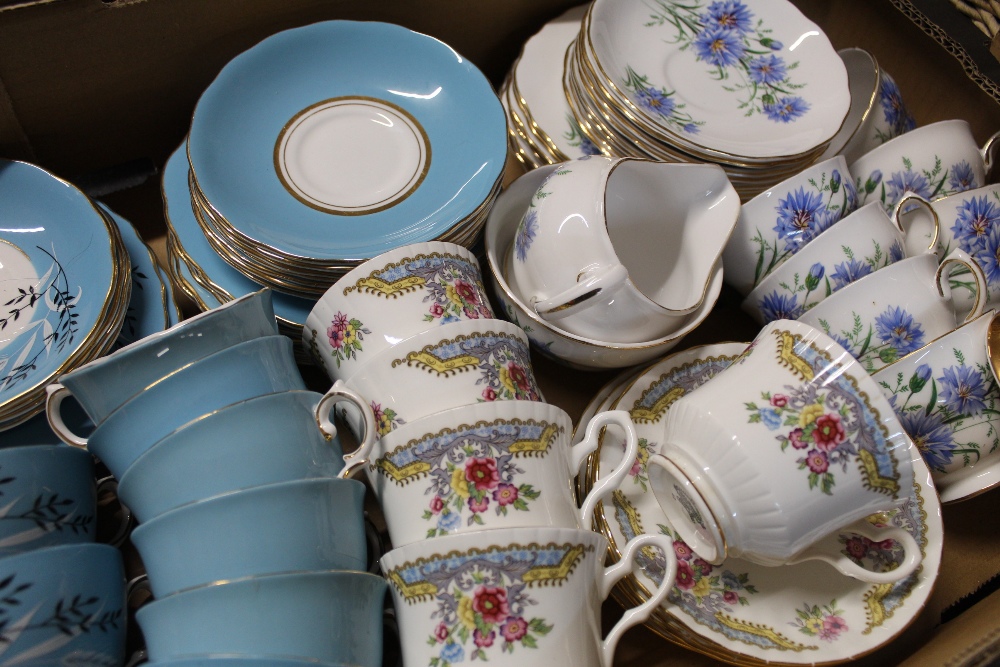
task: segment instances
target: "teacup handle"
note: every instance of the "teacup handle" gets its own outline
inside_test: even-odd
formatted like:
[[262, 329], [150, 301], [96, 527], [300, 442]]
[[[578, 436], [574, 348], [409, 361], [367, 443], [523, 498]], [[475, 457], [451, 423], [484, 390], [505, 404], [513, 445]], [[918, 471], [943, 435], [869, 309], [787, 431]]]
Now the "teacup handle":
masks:
[[66, 444], [85, 449], [88, 443], [88, 439], [77, 435], [65, 424], [61, 414], [61, 404], [72, 393], [65, 386], [57, 383], [51, 383], [46, 388], [47, 397], [45, 409], [48, 422], [54, 433]]
[[947, 280], [954, 265], [960, 265], [969, 269], [976, 284], [976, 300], [972, 308], [961, 323], [967, 323], [983, 314], [988, 302], [988, 291], [987, 280], [983, 271], [979, 264], [960, 248], [956, 248], [942, 261], [937, 270], [935, 278], [939, 294], [944, 298], [945, 292], [943, 282]]
[[124, 503], [118, 495], [118, 480], [112, 476], [107, 476], [97, 481], [97, 494], [99, 499], [105, 493], [109, 493], [114, 495], [120, 507], [120, 516], [118, 524], [115, 528], [111, 536], [102, 541], [105, 543], [115, 547], [121, 547], [129, 536], [134, 526], [134, 518], [132, 512]]
[[596, 504], [618, 489], [638, 457], [638, 439], [629, 413], [623, 409], [597, 413], [588, 423], [583, 440], [573, 445], [570, 451], [570, 475], [576, 476], [585, 458], [595, 450], [600, 443], [600, 430], [609, 424], [615, 424], [624, 430], [626, 435], [626, 445], [624, 458], [606, 477], [602, 476], [585, 498], [579, 513], [579, 526], [584, 529], [590, 529]]
[[666, 535], [643, 534], [632, 539], [626, 544], [620, 561], [604, 570], [602, 576], [602, 599], [606, 599], [617, 582], [632, 572], [635, 559], [643, 548], [656, 547], [663, 552], [666, 564], [663, 579], [650, 598], [643, 603], [626, 611], [623, 616], [607, 635], [602, 644], [602, 667], [612, 667], [616, 646], [624, 632], [635, 625], [644, 621], [665, 601], [675, 582], [677, 563], [672, 540]]
[[1000, 131], [998, 131], [989, 138], [980, 150], [980, 154], [984, 164], [987, 182], [989, 182], [992, 171], [993, 163], [993, 155], [994, 149], [1000, 142]]
[[930, 243], [924, 251], [926, 253], [936, 253], [940, 235], [940, 220], [938, 215], [932, 204], [928, 200], [916, 193], [907, 190], [901, 197], [894, 207], [890, 217], [899, 231], [906, 237], [909, 233], [910, 229], [905, 229], [902, 223], [903, 208], [909, 205], [915, 204], [924, 209], [929, 213], [933, 222], [933, 232]]
[[[879, 529], [863, 521], [839, 531], [825, 540], [819, 542], [789, 561], [789, 565], [809, 560], [820, 560], [828, 563], [842, 573], [864, 582], [875, 584], [886, 584], [900, 581], [915, 572], [922, 562], [922, 556], [920, 548], [913, 536], [906, 530], [895, 526]], [[852, 532], [877, 542], [892, 539], [903, 546], [905, 555], [902, 563], [895, 569], [885, 572], [875, 572], [864, 568], [842, 552], [843, 547], [837, 538], [841, 532]]]
[[366, 399], [345, 384], [342, 380], [337, 380], [316, 406], [315, 416], [320, 429], [324, 436], [329, 440], [335, 437], [338, 431], [332, 420], [333, 408], [336, 404], [345, 401], [351, 402], [360, 410], [364, 423], [364, 436], [362, 441], [354, 452], [344, 455], [345, 466], [337, 476], [345, 480], [365, 464], [378, 435], [374, 414]]
[[617, 264], [599, 269], [560, 294], [544, 300], [531, 299], [531, 305], [539, 316], [547, 320], [558, 320], [591, 305], [590, 301], [602, 293], [616, 291], [628, 278], [628, 273], [624, 266]]

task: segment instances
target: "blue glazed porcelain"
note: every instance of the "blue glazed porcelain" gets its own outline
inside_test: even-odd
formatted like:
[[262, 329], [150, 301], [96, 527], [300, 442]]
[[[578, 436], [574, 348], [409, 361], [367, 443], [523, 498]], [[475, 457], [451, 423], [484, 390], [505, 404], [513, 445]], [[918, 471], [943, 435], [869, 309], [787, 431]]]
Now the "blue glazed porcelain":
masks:
[[64, 544], [93, 542], [95, 538], [96, 520], [96, 488], [92, 455], [84, 451], [61, 444], [5, 448], [0, 451], [0, 556], [10, 555], [33, 549]]
[[474, 65], [440, 40], [395, 25], [376, 22], [327, 21], [281, 32], [266, 39], [229, 62], [197, 102], [188, 143], [189, 157], [200, 191], [222, 217], [242, 236], [288, 255], [325, 261], [369, 258], [397, 246], [438, 237], [475, 212], [489, 198], [506, 164], [506, 125], [503, 109], [488, 80]]
[[142, 524], [175, 507], [230, 491], [289, 480], [336, 476], [344, 466], [340, 439], [327, 440], [316, 424], [314, 411], [322, 396], [309, 391], [287, 391], [253, 398], [206, 415], [179, 429], [154, 445], [131, 465], [119, 481], [118, 494]]
[[173, 593], [218, 581], [274, 573], [321, 570], [365, 570], [367, 553], [363, 512], [365, 485], [357, 480], [330, 478], [282, 482], [235, 491], [179, 507], [138, 526], [132, 533], [132, 540], [141, 555], [155, 598], [163, 598]]
[[383, 607], [387, 583], [382, 577], [362, 572], [328, 571], [269, 575], [213, 584], [192, 589], [150, 602], [136, 611], [136, 618], [143, 632], [150, 661], [156, 662], [182, 656], [219, 653], [301, 658], [366, 667], [382, 667]]
[[[77, 399], [94, 422], [99, 425], [117, 408], [160, 379], [218, 351], [242, 342], [278, 333], [269, 290], [262, 290], [243, 298], [189, 319], [160, 333], [144, 338], [61, 376], [58, 381]], [[54, 401], [50, 392], [49, 407], [50, 419]]]
[[[284, 336], [266, 336], [233, 346], [190, 364], [155, 383], [117, 409], [102, 422], [85, 442], [88, 449], [102, 461], [116, 478], [120, 479], [136, 458], [161, 439], [190, 421], [228, 405], [254, 397], [281, 391], [306, 389], [295, 363], [291, 340]], [[54, 425], [61, 437], [65, 435]]]
[[349, 665], [319, 662], [312, 660], [284, 659], [265, 656], [204, 655], [200, 656], [171, 659], [146, 663], [150, 667], [156, 666], [161, 667], [353, 667]]
[[113, 547], [101, 544], [80, 544], [44, 548], [0, 559], [0, 579], [3, 594], [0, 598], [0, 616], [5, 621], [0, 629], [3, 665], [59, 665], [80, 664], [84, 656], [88, 665], [122, 665], [125, 658], [126, 623], [125, 576], [121, 552]]
[[100, 329], [114, 323], [106, 321], [118, 296], [116, 282], [127, 279], [128, 266], [116, 266], [115, 259], [120, 241], [118, 230], [98, 212], [97, 208], [81, 191], [32, 164], [0, 160], [0, 201], [4, 201], [0, 222], [0, 264], [3, 275], [0, 291], [0, 424], [6, 408], [16, 410], [15, 402], [39, 391], [75, 360], [86, 358], [90, 349], [102, 345], [105, 333]]
[[[188, 185], [188, 163], [182, 146], [172, 154], [164, 168], [161, 187], [165, 215], [184, 251], [220, 289], [236, 298], [261, 290], [262, 286], [238, 271], [223, 260], [211, 247], [193, 213]], [[316, 301], [278, 292], [272, 292], [274, 312], [277, 318], [302, 327]], [[216, 298], [206, 291], [201, 297], [210, 305], [217, 303]], [[197, 290], [200, 286], [190, 277], [189, 281]]]
[[117, 339], [117, 344], [123, 346], [145, 337], [164, 330], [170, 326], [170, 305], [166, 286], [161, 282], [154, 254], [141, 238], [132, 224], [127, 220], [102, 204], [99, 205], [100, 210], [116, 224], [131, 262], [132, 291], [122, 328]]

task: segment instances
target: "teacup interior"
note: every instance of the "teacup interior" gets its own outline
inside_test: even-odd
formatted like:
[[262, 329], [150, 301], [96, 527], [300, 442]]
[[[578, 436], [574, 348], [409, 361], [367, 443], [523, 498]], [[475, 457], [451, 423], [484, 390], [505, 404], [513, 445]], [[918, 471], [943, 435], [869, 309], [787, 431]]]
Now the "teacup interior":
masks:
[[683, 310], [696, 306], [702, 298], [713, 264], [721, 251], [735, 222], [735, 214], [728, 216], [728, 207], [713, 208], [723, 196], [728, 181], [720, 171], [700, 169], [700, 165], [668, 165], [643, 161], [622, 161], [609, 176], [605, 197], [605, 216], [608, 233], [616, 254], [636, 288], [652, 301], [668, 309]]

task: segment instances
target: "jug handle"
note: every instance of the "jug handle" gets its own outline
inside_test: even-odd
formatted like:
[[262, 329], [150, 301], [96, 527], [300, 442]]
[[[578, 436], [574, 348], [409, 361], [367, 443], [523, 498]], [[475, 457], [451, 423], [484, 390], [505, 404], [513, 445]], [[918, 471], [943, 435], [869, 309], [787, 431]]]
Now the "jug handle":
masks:
[[589, 275], [583, 275], [581, 280], [568, 289], [553, 297], [541, 300], [532, 299], [531, 304], [537, 314], [547, 320], [557, 320], [570, 315], [589, 306], [594, 298], [605, 292], [613, 292], [622, 286], [628, 278], [628, 273], [624, 266], [617, 264], [608, 267], [599, 269]]

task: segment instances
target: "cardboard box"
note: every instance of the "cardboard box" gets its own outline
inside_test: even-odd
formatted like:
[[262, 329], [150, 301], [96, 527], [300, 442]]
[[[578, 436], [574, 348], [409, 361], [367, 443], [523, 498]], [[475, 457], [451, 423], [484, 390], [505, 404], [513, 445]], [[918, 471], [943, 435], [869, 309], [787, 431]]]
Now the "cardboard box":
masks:
[[[334, 18], [395, 22], [440, 38], [479, 66], [497, 86], [528, 36], [573, 4], [575, 0], [481, 0], [463, 3], [440, 0], [387, 0], [381, 3], [333, 0], [0, 0], [0, 156], [31, 161], [83, 184], [132, 221], [162, 254], [163, 225], [157, 172], [185, 134], [196, 99], [226, 62], [264, 37], [283, 29]], [[989, 493], [943, 510], [946, 535], [940, 578], [929, 602], [913, 624], [889, 645], [857, 662], [861, 664], [966, 664], [967, 659], [991, 655], [1000, 630], [997, 594], [975, 604], [996, 588], [1000, 567], [1000, 512], [994, 511], [998, 496]], [[802, 11], [825, 30], [837, 48], [857, 46], [867, 49], [896, 80], [919, 125], [952, 118], [967, 119], [980, 143], [1000, 127], [1000, 107], [967, 77], [960, 64], [885, 0], [794, 0]], [[536, 367], [547, 398], [578, 418], [591, 397], [614, 373], [581, 373], [536, 357]], [[614, 663], [621, 667], [718, 664], [714, 659], [671, 645], [642, 627], [625, 634]], [[685, 341], [685, 346], [715, 341], [753, 338], [758, 328], [739, 311], [737, 294], [727, 289], [707, 322]], [[612, 601], [605, 605], [606, 625], [622, 613]]]

